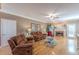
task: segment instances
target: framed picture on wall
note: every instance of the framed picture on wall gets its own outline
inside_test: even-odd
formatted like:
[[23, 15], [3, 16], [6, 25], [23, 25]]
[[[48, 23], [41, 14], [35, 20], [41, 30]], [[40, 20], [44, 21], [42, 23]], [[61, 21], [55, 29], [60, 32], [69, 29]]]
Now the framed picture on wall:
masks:
[[41, 27], [40, 24], [37, 24], [38, 29], [37, 27], [38, 31], [41, 31]]
[[40, 25], [40, 24], [33, 23], [31, 24], [32, 32], [40, 31], [41, 30]]
[[37, 30], [37, 24], [33, 23], [31, 24], [32, 32], [38, 31]]

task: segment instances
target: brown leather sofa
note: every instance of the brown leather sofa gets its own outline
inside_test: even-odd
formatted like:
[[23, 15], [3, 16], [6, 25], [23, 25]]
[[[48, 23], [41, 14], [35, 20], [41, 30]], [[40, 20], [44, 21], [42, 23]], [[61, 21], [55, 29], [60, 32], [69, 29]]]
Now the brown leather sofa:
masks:
[[34, 38], [35, 41], [38, 41], [46, 38], [46, 34], [44, 34], [41, 32], [32, 32], [31, 34]]
[[[32, 54], [33, 47], [33, 43], [31, 41], [27, 41], [24, 35], [20, 35], [13, 37], [9, 40], [8, 39], [9, 46], [10, 44], [11, 50], [13, 55], [32, 55], [33, 53]], [[32, 38], [31, 39], [32, 41]]]

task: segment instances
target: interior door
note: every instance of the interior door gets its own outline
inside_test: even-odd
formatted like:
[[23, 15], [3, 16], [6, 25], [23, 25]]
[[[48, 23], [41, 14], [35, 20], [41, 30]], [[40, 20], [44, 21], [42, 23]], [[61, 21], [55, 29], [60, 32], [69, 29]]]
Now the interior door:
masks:
[[1, 46], [4, 46], [8, 44], [7, 40], [16, 35], [16, 22], [17, 21], [13, 20], [1, 19]]

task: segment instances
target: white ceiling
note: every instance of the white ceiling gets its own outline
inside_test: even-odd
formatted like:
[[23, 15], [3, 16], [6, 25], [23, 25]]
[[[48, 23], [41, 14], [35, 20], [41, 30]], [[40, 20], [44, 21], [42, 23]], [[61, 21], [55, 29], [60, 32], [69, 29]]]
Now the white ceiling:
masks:
[[32, 3], [28, 4], [30, 3], [5, 3], [7, 4], [2, 4], [2, 10], [6, 11], [10, 13], [14, 13], [12, 14], [23, 16], [31, 19], [34, 20], [45, 22], [49, 22], [50, 20], [44, 16], [48, 16], [47, 15], [54, 12], [55, 9], [55, 13], [56, 13], [60, 14], [58, 16], [60, 17], [55, 19], [58, 21], [59, 20], [60, 21], [72, 19], [77, 20], [75, 19], [79, 19], [79, 4], [75, 3], [68, 3], [70, 4], [66, 3], [34, 3], [36, 4]]

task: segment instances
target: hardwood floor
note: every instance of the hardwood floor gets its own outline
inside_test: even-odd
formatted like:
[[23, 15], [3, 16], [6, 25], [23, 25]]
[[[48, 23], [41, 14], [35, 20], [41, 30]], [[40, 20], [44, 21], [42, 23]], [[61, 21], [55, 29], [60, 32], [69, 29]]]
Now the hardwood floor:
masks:
[[35, 47], [34, 51], [33, 51], [35, 55], [57, 55], [66, 54], [66, 50], [65, 52], [66, 46], [66, 41], [62, 38], [55, 40], [58, 42], [57, 46], [53, 47], [48, 47], [44, 42], [44, 40], [42, 40], [40, 41], [35, 43], [34, 46]]
[[1, 47], [0, 50], [0, 55], [12, 55], [11, 52], [10, 47], [8, 46], [4, 46], [6, 47]]

